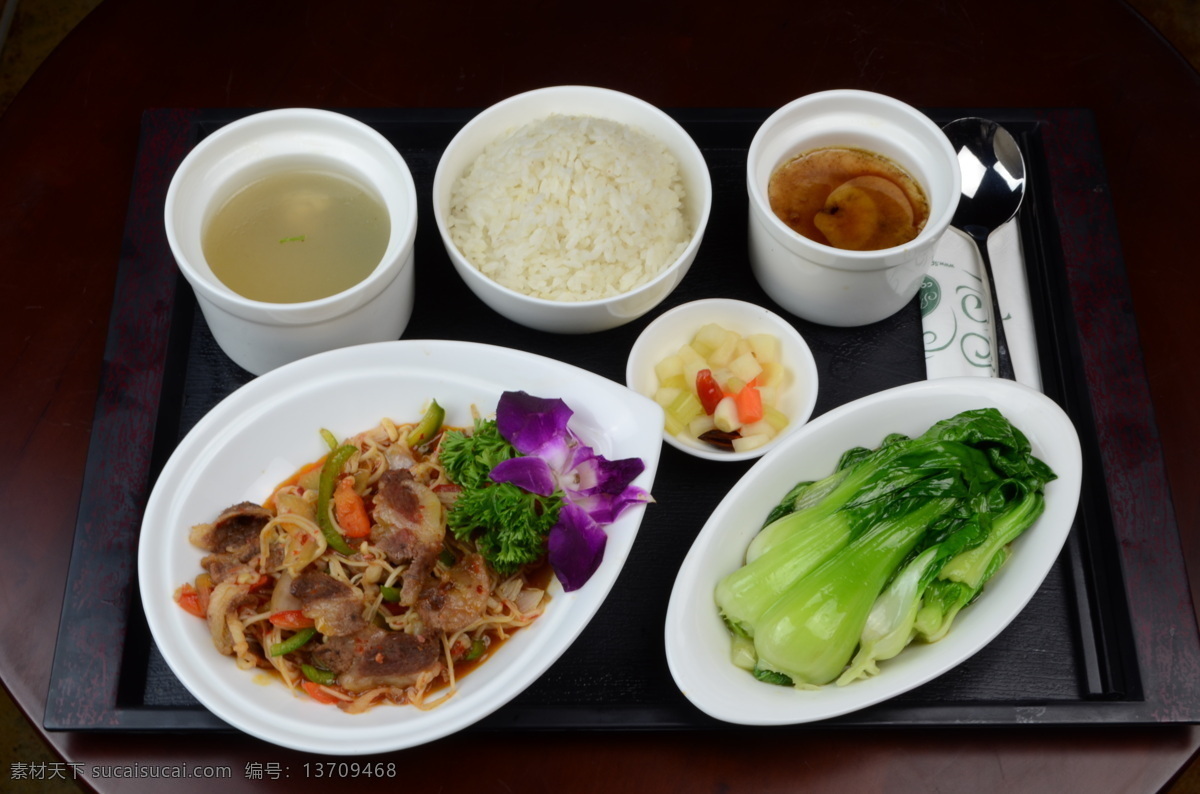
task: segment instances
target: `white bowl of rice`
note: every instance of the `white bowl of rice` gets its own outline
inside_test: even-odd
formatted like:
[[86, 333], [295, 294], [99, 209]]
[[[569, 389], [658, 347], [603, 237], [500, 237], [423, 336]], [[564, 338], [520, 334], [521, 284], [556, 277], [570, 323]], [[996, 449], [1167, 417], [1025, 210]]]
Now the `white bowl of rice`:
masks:
[[694, 261], [711, 211], [712, 187], [708, 167], [697, 145], [675, 120], [649, 103], [618, 91], [586, 86], [558, 86], [518, 94], [486, 109], [467, 123], [447, 146], [437, 168], [433, 188], [433, 214], [449, 257], [466, 284], [490, 308], [519, 324], [552, 333], [589, 333], [617, 327], [644, 315], [663, 301], [681, 281]]

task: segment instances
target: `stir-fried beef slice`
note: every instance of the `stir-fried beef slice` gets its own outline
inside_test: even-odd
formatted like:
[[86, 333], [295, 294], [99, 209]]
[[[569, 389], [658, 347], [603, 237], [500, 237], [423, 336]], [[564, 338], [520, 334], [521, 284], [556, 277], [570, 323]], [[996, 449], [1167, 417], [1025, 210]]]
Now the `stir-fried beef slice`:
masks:
[[401, 604], [412, 605], [420, 592], [428, 583], [430, 573], [443, 547], [445, 531], [442, 502], [429, 487], [416, 481], [407, 470], [390, 470], [382, 475], [374, 501], [374, 524], [371, 536], [371, 543], [384, 551], [390, 561], [396, 564], [410, 563], [403, 577]]
[[351, 586], [324, 573], [313, 570], [305, 570], [291, 582], [290, 592], [300, 603], [303, 614], [314, 620], [317, 631], [328, 636], [343, 636], [353, 634], [368, 625], [362, 615], [363, 607], [360, 597]]
[[402, 585], [400, 597], [400, 604], [411, 607], [417, 603], [421, 592], [435, 581], [431, 576], [434, 570], [440, 550], [436, 552], [424, 553], [412, 561], [402, 576]]
[[403, 562], [413, 558], [426, 548], [435, 547], [440, 551], [444, 538], [443, 508], [440, 501], [430, 488], [415, 480], [407, 470], [389, 470], [381, 476], [375, 498], [375, 525], [371, 541], [382, 548], [396, 562]]
[[436, 639], [370, 626], [352, 636], [330, 637], [311, 654], [315, 664], [338, 674], [338, 683], [348, 690], [358, 692], [381, 686], [405, 687], [413, 684], [424, 674], [436, 674], [440, 668], [440, 644]]
[[421, 591], [416, 607], [423, 623], [429, 631], [451, 633], [467, 627], [482, 615], [486, 607], [490, 592], [490, 582], [484, 559], [479, 554], [468, 554], [451, 567], [444, 581], [437, 581]]
[[201, 566], [207, 571], [214, 584], [233, 579], [244, 573], [257, 575], [255, 570], [232, 554], [214, 554], [204, 557], [201, 561]]
[[193, 544], [207, 551], [217, 554], [229, 554], [240, 562], [246, 562], [259, 551], [259, 536], [262, 529], [274, 517], [268, 510], [251, 502], [242, 502], [226, 509], [213, 523], [197, 525], [191, 529], [190, 539]]

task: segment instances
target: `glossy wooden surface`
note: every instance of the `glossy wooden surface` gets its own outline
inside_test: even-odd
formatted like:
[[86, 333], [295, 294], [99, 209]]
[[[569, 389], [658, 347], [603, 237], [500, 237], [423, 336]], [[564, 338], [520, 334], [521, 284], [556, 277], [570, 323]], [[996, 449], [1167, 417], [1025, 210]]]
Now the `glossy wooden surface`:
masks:
[[[1086, 107], [1098, 122], [1144, 358], [1194, 593], [1200, 576], [1200, 463], [1191, 446], [1200, 437], [1192, 310], [1196, 288], [1194, 222], [1184, 221], [1200, 180], [1200, 78], [1130, 10], [1119, 2], [1009, 2], [998, 21], [992, 3], [894, 4], [616, 5], [605, 8], [549, 2], [468, 10], [451, 4], [105, 1], [46, 62], [0, 121], [0, 255], [9, 301], [0, 318], [7, 347], [0, 403], [0, 496], [7, 508], [7, 553], [0, 561], [0, 677], [35, 724], [40, 725], [100, 370], [142, 110], [151, 107], [481, 107], [530, 87], [578, 81], [622, 89], [664, 107], [773, 107], [815, 90], [849, 86], [888, 93], [920, 107]], [[819, 729], [747, 734], [591, 734], [463, 736], [394, 756], [408, 785], [454, 790], [607, 791], [624, 783], [629, 790], [792, 790], [1155, 791], [1166, 785], [1200, 745], [1197, 728], [832, 731]], [[162, 781], [114, 779], [106, 766], [229, 765], [233, 787], [317, 789], [315, 760], [240, 737], [50, 735], [49, 740], [102, 791], [160, 791]], [[210, 790], [213, 783], [192, 780], [177, 790]]]

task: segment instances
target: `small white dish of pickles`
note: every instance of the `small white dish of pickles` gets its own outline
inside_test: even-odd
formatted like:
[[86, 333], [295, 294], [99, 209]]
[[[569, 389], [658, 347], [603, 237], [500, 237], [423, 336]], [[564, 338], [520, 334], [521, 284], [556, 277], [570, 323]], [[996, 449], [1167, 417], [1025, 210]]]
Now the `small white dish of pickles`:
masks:
[[817, 365], [805, 340], [787, 320], [756, 304], [730, 299], [706, 299], [683, 304], [668, 311], [649, 324], [634, 344], [627, 362], [626, 383], [631, 389], [658, 402], [665, 411], [664, 437], [667, 443], [688, 454], [716, 461], [742, 461], [760, 457], [809, 420], [816, 402], [818, 382]]

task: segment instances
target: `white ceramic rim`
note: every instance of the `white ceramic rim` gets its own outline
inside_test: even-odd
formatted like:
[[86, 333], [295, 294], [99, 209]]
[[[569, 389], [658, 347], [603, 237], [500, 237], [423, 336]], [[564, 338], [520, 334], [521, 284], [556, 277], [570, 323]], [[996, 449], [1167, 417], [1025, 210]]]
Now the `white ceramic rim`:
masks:
[[761, 457], [807, 423], [815, 407], [819, 391], [819, 373], [815, 359], [805, 339], [793, 325], [777, 314], [757, 304], [733, 299], [711, 298], [684, 303], [665, 312], [649, 324], [642, 332], [632, 347], [627, 361], [626, 384], [635, 391], [639, 373], [634, 371], [635, 355], [679, 315], [725, 307], [756, 317], [758, 322], [770, 325], [779, 337], [785, 355], [796, 356], [798, 360], [784, 362], [792, 370], [792, 377], [810, 384], [799, 412], [789, 416], [789, 424], [783, 431], [761, 447], [741, 452], [725, 451], [696, 444], [690, 444], [663, 429], [662, 434], [665, 441], [680, 451], [702, 459], [725, 462], [740, 462]]
[[[166, 235], [177, 265], [190, 284], [213, 303], [239, 317], [253, 320], [266, 311], [275, 325], [311, 321], [313, 314], [344, 303], [349, 307], [357, 305], [382, 289], [382, 285], [396, 276], [400, 269], [384, 266], [396, 259], [402, 268], [406, 259], [401, 253], [414, 247], [417, 227], [417, 194], [411, 172], [402, 156], [382, 134], [367, 124], [342, 113], [314, 108], [281, 108], [254, 113], [226, 124], [201, 140], [185, 157], [173, 176], [166, 195], [164, 213]], [[228, 136], [240, 134], [248, 127], [271, 124], [289, 120], [301, 123], [312, 120], [346, 126], [378, 146], [391, 161], [401, 190], [405, 195], [409, 211], [392, 221], [388, 245], [380, 261], [366, 278], [345, 290], [317, 300], [292, 303], [273, 303], [246, 298], [196, 269], [188, 258], [182, 255], [172, 220], [181, 183], [204, 154]], [[326, 320], [330, 315], [316, 314]]]
[[[807, 238], [792, 229], [775, 215], [764, 192], [759, 189], [755, 172], [765, 141], [777, 125], [797, 110], [808, 108], [819, 110], [822, 105], [839, 101], [850, 100], [861, 104], [864, 111], [872, 106], [883, 107], [903, 115], [931, 136], [931, 140], [947, 159], [953, 172], [955, 186], [961, 185], [961, 176], [957, 156], [945, 134], [929, 117], [905, 102], [883, 94], [855, 89], [833, 89], [803, 96], [783, 106], [770, 115], [757, 130], [748, 150], [746, 172], [748, 194], [759, 215], [775, 236], [792, 241], [799, 246], [809, 247], [821, 257], [822, 265], [833, 269], [856, 270], [888, 269], [888, 265], [876, 261], [890, 253], [918, 247], [940, 236], [950, 226], [958, 201], [951, 201], [940, 215], [928, 219], [920, 234], [912, 240], [900, 246], [872, 251], [859, 251], [837, 248]], [[837, 258], [834, 262], [826, 263], [827, 258]]]
[[382, 706], [354, 716], [291, 693], [277, 680], [264, 681], [214, 650], [205, 622], [185, 613], [171, 598], [175, 589], [198, 574], [204, 552], [188, 543], [188, 527], [247, 497], [260, 499], [300, 465], [327, 452], [317, 431], [325, 426], [341, 438], [371, 428], [386, 416], [402, 421], [419, 416], [425, 400], [443, 395], [449, 423], [470, 425], [472, 405], [489, 414], [502, 390], [525, 390], [538, 396], [563, 398], [575, 412], [570, 426], [608, 458], [641, 457], [646, 468], [634, 483], [651, 491], [660, 456], [661, 409], [654, 402], [594, 373], [523, 351], [474, 343], [434, 340], [401, 340], [345, 348], [302, 359], [269, 372], [233, 392], [195, 425], [167, 461], [148, 499], [139, 540], [137, 577], [148, 624], [168, 666], [198, 701], [230, 725], [263, 740], [302, 751], [328, 755], [364, 755], [420, 745], [458, 731], [495, 711], [530, 685], [574, 642], [607, 598], [632, 548], [647, 505], [634, 505], [606, 528], [608, 539], [603, 562], [585, 586], [568, 593], [553, 579], [550, 606], [537, 621], [508, 640], [493, 657], [460, 681], [458, 695], [430, 712], [404, 706]]
[[[483, 110], [463, 126], [446, 147], [447, 152], [493, 115], [513, 105], [541, 97], [582, 92], [590, 92], [626, 102], [660, 118], [664, 123], [678, 131], [691, 156], [704, 166], [696, 176], [705, 187], [705, 193], [696, 224], [688, 244], [680, 256], [649, 281], [619, 295], [584, 301], [560, 301], [533, 296], [510, 288], [485, 275], [461, 253], [452, 239], [436, 200], [446, 180], [458, 179], [459, 174], [448, 174], [443, 167], [444, 157], [440, 160], [435, 173], [432, 193], [435, 197], [433, 213], [437, 228], [449, 255], [458, 259], [473, 278], [490, 285], [500, 293], [535, 306], [556, 307], [568, 306], [589, 307], [602, 307], [653, 292], [663, 282], [671, 278], [681, 265], [695, 256], [702, 241], [711, 213], [713, 189], [705, 158], [698, 146], [684, 128], [664, 111], [648, 102], [632, 95], [611, 89], [584, 85], [562, 85], [536, 89], [509, 97]], [[672, 149], [682, 168], [683, 163], [679, 155]]]
[[[916, 382], [864, 397], [823, 414], [759, 461], [729, 491], [699, 533], [680, 569], [669, 601], [664, 634], [668, 666], [681, 692], [701, 711], [724, 722], [752, 725], [790, 725], [829, 719], [880, 703], [930, 681], [959, 665], [993, 640], [1024, 609], [1056, 562], [1075, 519], [1082, 480], [1082, 457], [1077, 431], [1061, 407], [1041, 393], [1012, 381], [967, 376]], [[833, 684], [812, 691], [761, 683], [731, 663], [728, 631], [722, 624], [712, 596], [718, 578], [738, 567], [742, 554], [773, 504], [768, 497], [779, 499], [797, 482], [834, 470], [839, 452], [856, 445], [877, 444], [887, 432], [921, 433], [934, 422], [966, 409], [995, 406], [1029, 437], [1035, 453], [1054, 469], [1059, 478], [1046, 485], [1046, 511], [1013, 545], [1013, 556], [992, 578], [978, 600], [960, 614], [947, 636], [935, 644], [914, 644], [893, 659], [880, 663], [880, 674], [839, 687]]]

